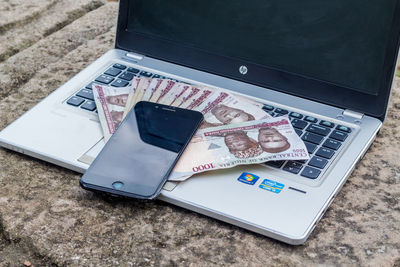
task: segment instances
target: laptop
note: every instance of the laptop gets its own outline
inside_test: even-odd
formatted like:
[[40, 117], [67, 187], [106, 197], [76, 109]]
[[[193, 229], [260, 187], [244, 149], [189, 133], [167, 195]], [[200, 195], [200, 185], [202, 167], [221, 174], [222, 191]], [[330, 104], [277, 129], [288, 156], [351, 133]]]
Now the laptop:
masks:
[[117, 88], [128, 85], [135, 76], [157, 77], [161, 76], [184, 82], [222, 88], [261, 103], [264, 110], [274, 116], [288, 114], [297, 133], [305, 141], [310, 157], [307, 161], [277, 161], [203, 173], [180, 183], [166, 182], [159, 199], [290, 244], [304, 243], [376, 136], [385, 118], [399, 49], [400, 23], [400, 0], [377, 1], [341, 0], [330, 2], [313, 0], [307, 1], [253, 1], [246, 3], [235, 1], [190, 1], [120, 0], [115, 48], [106, 53], [23, 115], [0, 132], [0, 143], [3, 147], [41, 159], [78, 172], [84, 173], [104, 145], [103, 137], [91, 91], [93, 83], [107, 84]]

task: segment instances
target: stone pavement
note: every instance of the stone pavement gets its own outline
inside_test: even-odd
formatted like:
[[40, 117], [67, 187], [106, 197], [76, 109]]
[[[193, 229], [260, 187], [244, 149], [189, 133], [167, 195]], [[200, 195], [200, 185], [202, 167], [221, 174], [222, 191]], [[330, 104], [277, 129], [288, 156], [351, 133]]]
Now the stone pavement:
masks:
[[[79, 174], [63, 168], [0, 148], [0, 266], [23, 266], [25, 260], [36, 266], [77, 266], [120, 265], [125, 266], [192, 265], [197, 266], [220, 265], [253, 266], [319, 265], [400, 266], [400, 163], [398, 159], [400, 151], [400, 80], [396, 79], [387, 119], [377, 139], [351, 176], [306, 243], [301, 246], [290, 246], [265, 237], [162, 202], [142, 202], [131, 200], [118, 200], [86, 192], [79, 187]], [[113, 47], [117, 9], [117, 3], [103, 0], [41, 0], [33, 1], [11, 0], [0, 0], [0, 131], [103, 53]]]

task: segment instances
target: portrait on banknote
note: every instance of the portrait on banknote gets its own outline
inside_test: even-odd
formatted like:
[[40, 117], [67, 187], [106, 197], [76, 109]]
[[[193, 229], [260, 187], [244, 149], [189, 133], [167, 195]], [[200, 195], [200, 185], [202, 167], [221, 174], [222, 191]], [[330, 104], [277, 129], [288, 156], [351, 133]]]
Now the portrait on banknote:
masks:
[[123, 116], [124, 112], [122, 111], [115, 111], [113, 110], [110, 112], [112, 121], [114, 124], [115, 129], [117, 128], [122, 121], [123, 120]]
[[111, 105], [115, 105], [123, 107], [125, 107], [127, 102], [128, 96], [128, 94], [119, 94], [117, 95], [110, 95], [105, 97], [107, 103]]
[[290, 148], [290, 144], [287, 138], [283, 135], [276, 129], [271, 127], [265, 127], [267, 128], [263, 128], [259, 129], [258, 137], [258, 141], [263, 151], [270, 153], [278, 153], [286, 150]]
[[234, 155], [237, 158], [248, 158], [255, 157], [263, 153], [263, 151], [257, 141], [256, 141], [251, 138], [243, 131], [238, 131], [236, 132], [231, 132], [224, 135], [224, 141], [230, 153]]
[[211, 112], [215, 117], [217, 120], [224, 124], [230, 124], [256, 120], [255, 119], [254, 116], [248, 113], [241, 109], [230, 107], [226, 105], [222, 104], [219, 104], [211, 110]]

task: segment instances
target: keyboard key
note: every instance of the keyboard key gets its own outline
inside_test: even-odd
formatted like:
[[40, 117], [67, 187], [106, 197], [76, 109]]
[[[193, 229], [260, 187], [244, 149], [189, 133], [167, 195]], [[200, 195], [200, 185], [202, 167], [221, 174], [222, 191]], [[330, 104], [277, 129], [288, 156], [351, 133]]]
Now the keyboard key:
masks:
[[331, 139], [327, 139], [323, 144], [323, 146], [328, 148], [336, 150], [341, 146], [341, 142]]
[[153, 78], [161, 78], [161, 75], [155, 74], [154, 73]]
[[301, 136], [303, 133], [304, 132], [300, 130], [295, 128], [296, 129], [294, 129], [298, 136]]
[[315, 168], [308, 166], [306, 166], [300, 175], [311, 179], [315, 179], [320, 175], [321, 171]]
[[277, 168], [279, 168], [283, 165], [285, 161], [269, 161], [265, 163], [265, 165]]
[[275, 108], [273, 106], [267, 105], [266, 104], [261, 108], [268, 111], [271, 111]]
[[119, 68], [117, 69], [123, 70], [127, 68], [125, 65], [119, 64], [117, 63], [112, 66], [115, 68]]
[[82, 104], [85, 100], [82, 98], [75, 96], [71, 97], [67, 102], [67, 104], [74, 106], [78, 106]]
[[140, 74], [140, 76], [151, 77], [153, 74], [154, 73], [143, 71], [141, 71]]
[[305, 145], [309, 154], [310, 154], [314, 153], [315, 149], [316, 151], [317, 145], [307, 142], [304, 142]]
[[309, 116], [307, 116], [303, 119], [309, 122], [316, 123], [317, 121], [317, 119], [313, 117]]
[[122, 71], [116, 68], [110, 68], [105, 72], [104, 73], [104, 74], [115, 77], [115, 76], [119, 75]]
[[85, 88], [81, 90], [75, 95], [77, 96], [85, 98], [90, 100], [94, 100], [94, 98], [92, 90], [90, 90]]
[[332, 157], [334, 154], [334, 150], [329, 149], [329, 148], [328, 148], [323, 147], [319, 148], [315, 155], [328, 159], [332, 158]]
[[340, 131], [334, 130], [330, 136], [329, 137], [333, 139], [340, 140], [338, 141], [343, 141], [347, 138], [348, 134], [345, 133]]
[[133, 73], [129, 72], [125, 72], [118, 77], [118, 78], [123, 79], [129, 81], [131, 81], [133, 79], [134, 75]]
[[334, 127], [334, 123], [327, 121], [321, 121], [319, 124], [330, 128]]
[[293, 119], [291, 122], [293, 127], [296, 128], [303, 130], [308, 124], [308, 123], [302, 120], [297, 119]]
[[299, 119], [303, 118], [303, 115], [300, 114], [296, 112], [291, 112], [289, 115], [289, 116], [294, 118]]
[[312, 143], [317, 144], [319, 145], [322, 141], [324, 138], [323, 136], [315, 134], [310, 132], [306, 132], [302, 137], [302, 140], [307, 141]]
[[335, 128], [338, 130], [349, 133], [351, 132], [351, 129], [348, 127], [341, 125], [339, 125]]
[[294, 174], [298, 174], [299, 173], [301, 169], [299, 168], [297, 168], [290, 166], [289, 167], [287, 163], [283, 168], [283, 170], [287, 171]]
[[303, 166], [303, 164], [299, 162], [295, 161], [288, 161], [285, 166], [290, 167], [301, 169]]
[[103, 74], [104, 75], [101, 75], [95, 79], [95, 81], [106, 84], [109, 84], [112, 80], [113, 82], [114, 78]]
[[111, 86], [118, 87], [124, 87], [128, 85], [129, 83], [130, 82], [120, 79], [118, 79], [114, 81], [111, 85]]
[[99, 83], [92, 82], [90, 83], [84, 87], [91, 90], [92, 90], [92, 86], [93, 84], [97, 84]]
[[140, 72], [140, 70], [132, 67], [130, 67], [126, 70], [135, 74]]
[[323, 169], [326, 165], [328, 162], [328, 160], [315, 156], [313, 157], [312, 157], [310, 161], [309, 160], [308, 165], [321, 169]]
[[276, 114], [274, 112], [270, 111], [266, 112], [271, 115], [273, 118]]
[[289, 113], [287, 110], [279, 108], [277, 108], [276, 107], [275, 112], [281, 114], [279, 115], [284, 115]]
[[329, 134], [331, 130], [328, 128], [320, 125], [312, 124], [306, 129], [306, 131], [314, 133], [325, 136]]
[[96, 105], [94, 101], [91, 101], [89, 100], [85, 102], [81, 107], [83, 109], [85, 109], [90, 111], [94, 111], [96, 109]]

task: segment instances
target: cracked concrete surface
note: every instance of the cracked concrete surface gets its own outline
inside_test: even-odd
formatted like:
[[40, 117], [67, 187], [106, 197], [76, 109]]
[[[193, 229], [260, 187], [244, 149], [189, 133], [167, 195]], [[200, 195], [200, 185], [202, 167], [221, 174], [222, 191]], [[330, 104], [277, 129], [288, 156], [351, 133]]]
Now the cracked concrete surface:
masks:
[[[22, 266], [26, 260], [37, 266], [100, 266], [119, 265], [125, 266], [192, 265], [196, 266], [215, 265], [254, 266], [333, 265], [382, 266], [400, 266], [400, 164], [397, 157], [400, 151], [400, 80], [396, 79], [386, 122], [373, 145], [351, 176], [304, 246], [290, 246], [262, 236], [162, 202], [143, 202], [132, 200], [120, 200], [86, 192], [79, 187], [79, 174], [57, 166], [0, 148], [0, 266]], [[11, 43], [20, 48], [0, 58], [0, 129], [4, 128], [106, 51], [113, 47], [117, 9], [117, 3], [102, 1], [59, 1], [40, 0], [32, 2], [0, 0], [0, 18], [8, 18], [0, 21], [0, 54], [8, 51]], [[43, 27], [35, 28], [33, 24], [40, 22]], [[15, 12], [16, 7], [20, 7], [22, 12]], [[21, 35], [13, 38], [14, 33]]]

